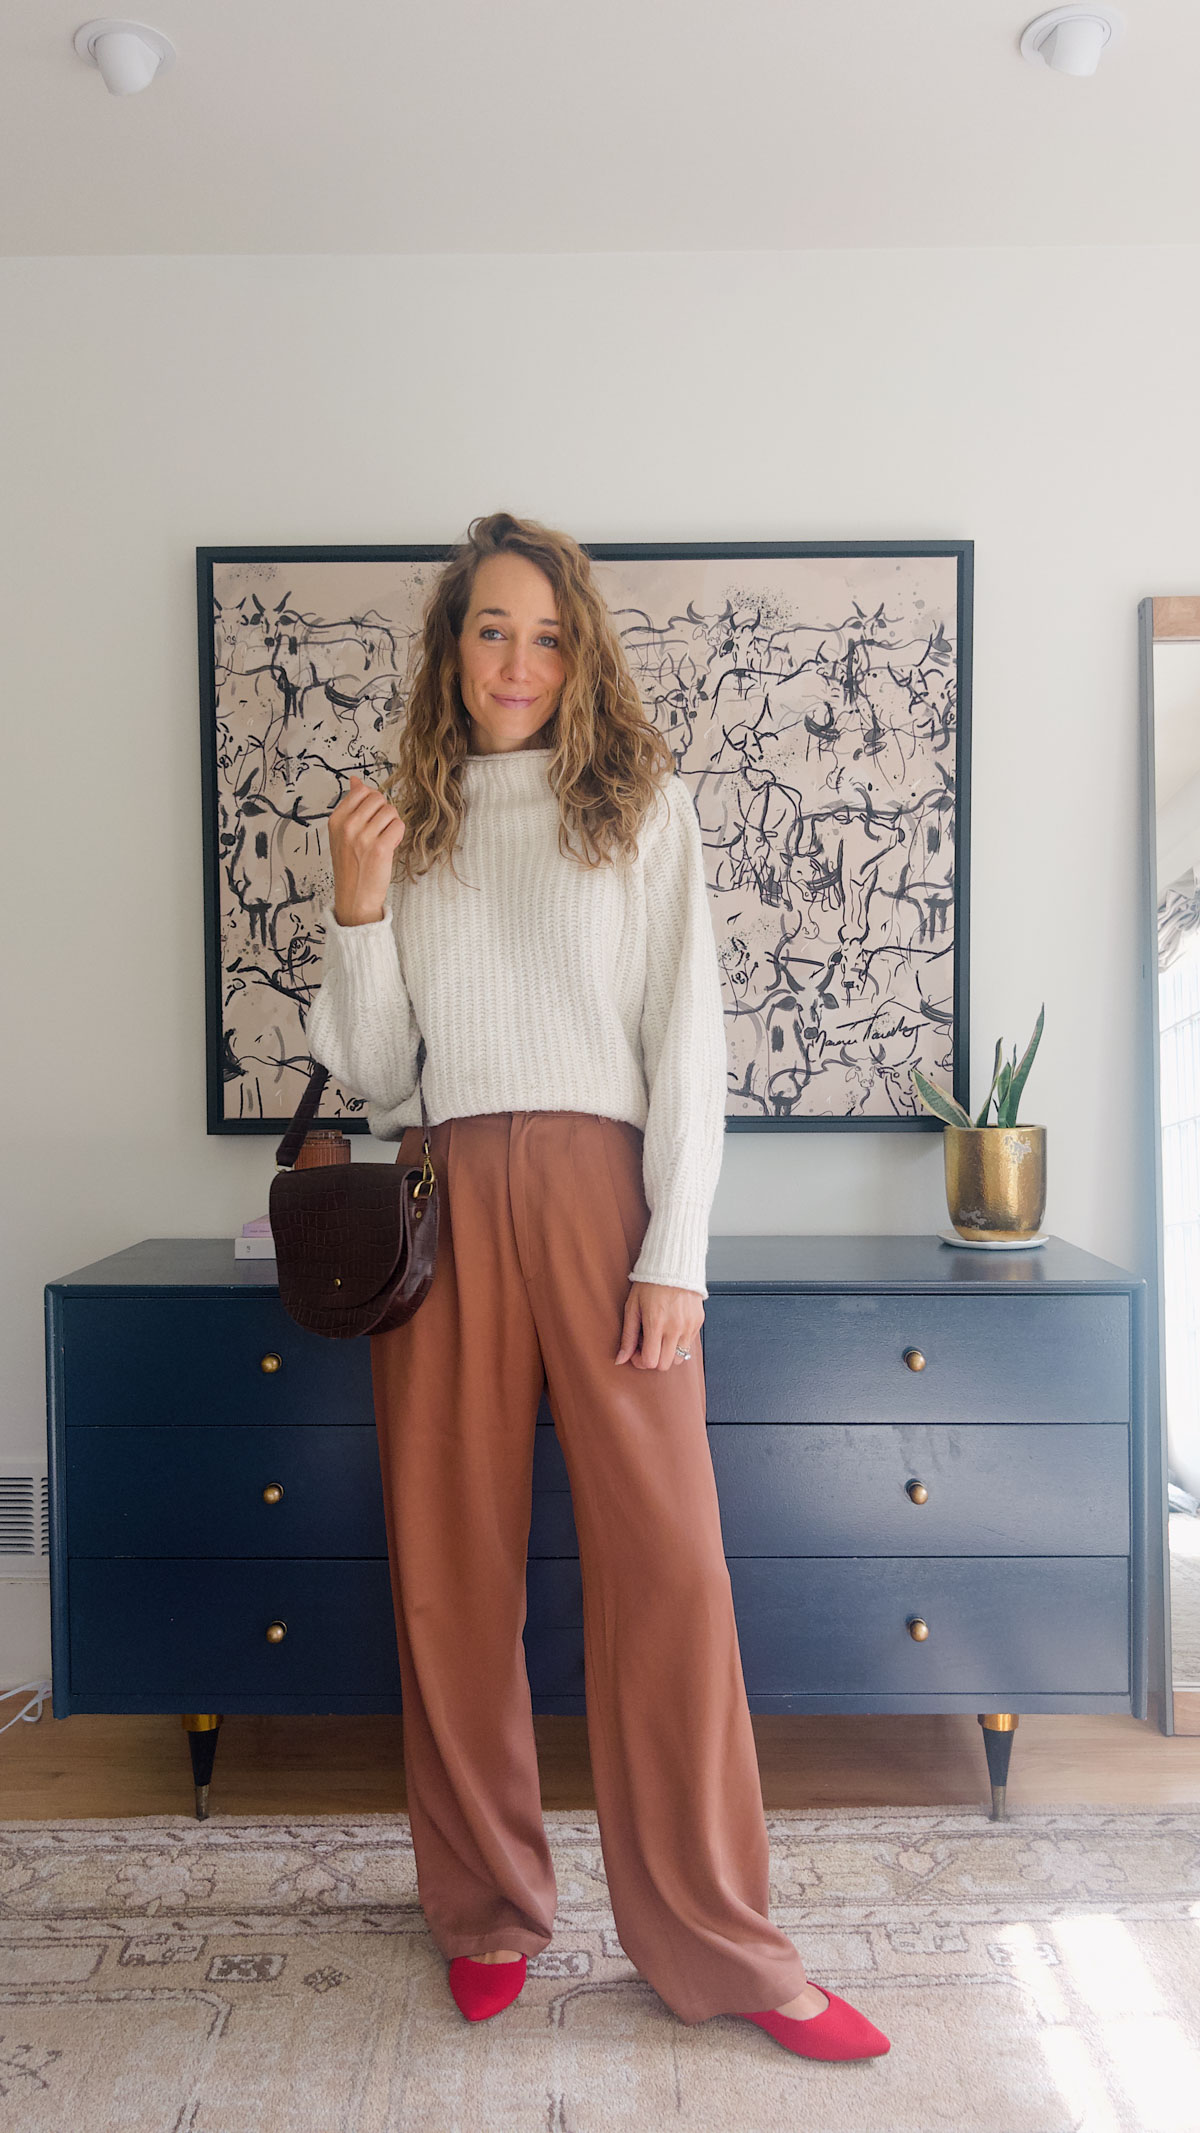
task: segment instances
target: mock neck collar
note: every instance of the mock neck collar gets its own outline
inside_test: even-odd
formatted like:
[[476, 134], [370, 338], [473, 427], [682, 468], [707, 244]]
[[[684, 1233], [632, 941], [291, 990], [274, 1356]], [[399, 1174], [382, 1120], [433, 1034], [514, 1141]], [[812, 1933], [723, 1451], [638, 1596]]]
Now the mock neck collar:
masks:
[[480, 753], [468, 753], [463, 760], [469, 765], [503, 763], [507, 764], [514, 761], [543, 760], [554, 753], [553, 749], [548, 747], [539, 749], [519, 748], [511, 750]]

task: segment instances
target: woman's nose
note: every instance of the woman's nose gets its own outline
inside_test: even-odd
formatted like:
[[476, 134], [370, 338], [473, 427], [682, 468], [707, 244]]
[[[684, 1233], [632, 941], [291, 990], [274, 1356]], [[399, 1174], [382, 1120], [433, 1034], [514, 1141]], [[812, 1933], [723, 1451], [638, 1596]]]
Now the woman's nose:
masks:
[[528, 649], [514, 641], [509, 647], [504, 664], [504, 672], [514, 678], [522, 677], [527, 671], [529, 664]]

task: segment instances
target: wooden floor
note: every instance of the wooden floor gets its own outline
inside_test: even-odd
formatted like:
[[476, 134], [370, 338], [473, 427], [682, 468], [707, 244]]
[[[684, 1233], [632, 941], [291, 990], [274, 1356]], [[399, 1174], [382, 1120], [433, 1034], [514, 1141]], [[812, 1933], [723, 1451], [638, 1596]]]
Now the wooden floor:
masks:
[[[981, 1730], [974, 1716], [754, 1717], [765, 1807], [976, 1806], [989, 1803]], [[19, 1721], [0, 1735], [0, 1820], [192, 1813], [193, 1799], [187, 1741], [177, 1716], [76, 1716], [57, 1722], [47, 1710], [37, 1723]], [[210, 1815], [394, 1812], [404, 1808], [401, 1717], [295, 1717], [230, 1715], [221, 1728], [209, 1801]], [[1165, 1737], [1155, 1724], [1121, 1716], [1026, 1716], [1016, 1732], [1008, 1791], [1010, 1814], [1029, 1806], [1087, 1804], [1200, 1806], [1200, 1737]], [[584, 1718], [535, 1718], [544, 1809], [594, 1806]]]

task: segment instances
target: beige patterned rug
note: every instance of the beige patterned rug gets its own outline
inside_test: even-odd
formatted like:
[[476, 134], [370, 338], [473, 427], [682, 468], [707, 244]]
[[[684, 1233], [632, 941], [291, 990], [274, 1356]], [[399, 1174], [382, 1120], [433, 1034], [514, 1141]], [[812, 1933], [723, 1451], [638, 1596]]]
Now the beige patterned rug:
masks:
[[615, 1938], [594, 1814], [546, 1811], [560, 1887], [554, 1942], [531, 1965], [523, 1996], [490, 2023], [464, 2023], [419, 1909], [406, 1817], [160, 1817], [0, 1823], [0, 2126], [18, 2133], [669, 2133], [1192, 2133], [1200, 2123], [1200, 1810], [1025, 1810], [996, 1825], [981, 1811], [771, 1812], [772, 1916], [798, 1944], [811, 1976], [859, 2004], [893, 2039], [885, 2059], [840, 2067], [801, 2061], [735, 2016], [682, 2025], [634, 1969]]

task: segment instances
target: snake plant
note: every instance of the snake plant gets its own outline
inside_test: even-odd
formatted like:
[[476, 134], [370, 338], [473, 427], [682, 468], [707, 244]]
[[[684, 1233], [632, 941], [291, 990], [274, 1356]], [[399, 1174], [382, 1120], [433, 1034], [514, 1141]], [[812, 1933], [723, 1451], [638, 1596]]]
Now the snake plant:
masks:
[[919, 1095], [926, 1108], [944, 1123], [958, 1127], [986, 1127], [989, 1107], [994, 1098], [996, 1106], [994, 1125], [1002, 1127], [1016, 1126], [1018, 1105], [1044, 1026], [1044, 1002], [1040, 1009], [1031, 1038], [1019, 1063], [1014, 1044], [1011, 1062], [1002, 1060], [1003, 1039], [997, 1040], [991, 1083], [979, 1115], [974, 1121], [954, 1097], [932, 1083], [914, 1066], [910, 1071]]

